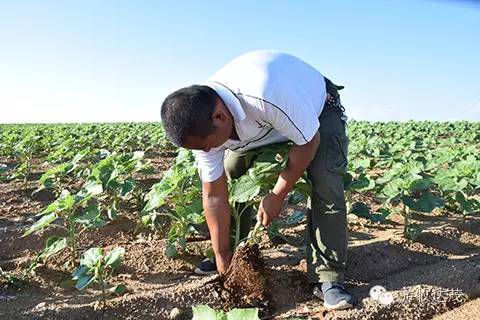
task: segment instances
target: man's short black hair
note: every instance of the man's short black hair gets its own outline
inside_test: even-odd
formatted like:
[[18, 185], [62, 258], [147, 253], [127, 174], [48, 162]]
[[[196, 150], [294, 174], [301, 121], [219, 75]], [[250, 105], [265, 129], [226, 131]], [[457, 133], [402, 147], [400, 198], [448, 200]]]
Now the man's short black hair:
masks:
[[197, 136], [203, 138], [214, 132], [215, 128], [211, 118], [217, 102], [220, 98], [215, 90], [207, 86], [199, 85], [193, 85], [178, 90], [167, 96], [161, 107], [161, 119], [167, 135], [170, 140], [177, 146], [184, 146], [187, 136]]

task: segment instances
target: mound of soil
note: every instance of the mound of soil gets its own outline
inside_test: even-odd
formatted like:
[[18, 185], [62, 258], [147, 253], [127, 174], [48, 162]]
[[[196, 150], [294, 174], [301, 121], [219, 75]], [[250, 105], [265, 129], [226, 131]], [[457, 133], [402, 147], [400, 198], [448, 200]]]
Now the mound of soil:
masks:
[[225, 274], [224, 274], [217, 279], [219, 292], [223, 304], [226, 309], [234, 307], [263, 307], [268, 299], [265, 271], [265, 266], [258, 245], [246, 245], [237, 248], [232, 258], [231, 264]]

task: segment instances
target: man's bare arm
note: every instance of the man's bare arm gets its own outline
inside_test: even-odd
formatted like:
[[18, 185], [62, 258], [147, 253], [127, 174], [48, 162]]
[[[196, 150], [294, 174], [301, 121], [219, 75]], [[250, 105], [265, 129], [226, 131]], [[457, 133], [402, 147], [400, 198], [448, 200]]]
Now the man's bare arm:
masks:
[[302, 176], [306, 169], [313, 159], [320, 143], [320, 134], [317, 132], [310, 142], [303, 145], [293, 145], [288, 154], [288, 162], [286, 167], [280, 174], [276, 184], [272, 191], [274, 193], [278, 195], [284, 199], [291, 190], [300, 177]]
[[288, 162], [286, 167], [280, 174], [276, 184], [272, 191], [263, 198], [260, 206], [258, 214], [264, 225], [268, 225], [273, 219], [279, 215], [282, 207], [283, 201], [287, 195], [292, 189], [295, 184], [302, 175], [314, 157], [320, 143], [320, 134], [317, 132], [311, 141], [303, 145], [294, 145], [290, 150], [288, 156]]
[[212, 244], [216, 259], [217, 268], [218, 272], [222, 273], [225, 272], [228, 267], [231, 258], [230, 241], [230, 209], [228, 203], [228, 196], [226, 176], [223, 174], [220, 178], [212, 182], [202, 182], [203, 196], [203, 206], [211, 238]]

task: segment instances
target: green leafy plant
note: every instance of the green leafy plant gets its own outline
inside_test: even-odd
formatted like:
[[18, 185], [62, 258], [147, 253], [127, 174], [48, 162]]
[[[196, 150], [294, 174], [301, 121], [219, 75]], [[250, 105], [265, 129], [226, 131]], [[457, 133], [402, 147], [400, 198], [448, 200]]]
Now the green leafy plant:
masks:
[[418, 225], [410, 225], [412, 215], [412, 211], [419, 212], [428, 213], [432, 212], [435, 208], [441, 208], [445, 203], [444, 199], [433, 194], [431, 191], [433, 185], [431, 180], [422, 172], [420, 167], [413, 167], [410, 165], [398, 165], [396, 170], [390, 171], [388, 175], [379, 180], [379, 184], [383, 185], [382, 193], [386, 196], [389, 203], [399, 202], [401, 210], [399, 212], [404, 219], [404, 234], [407, 239], [415, 240], [422, 228]]
[[51, 236], [47, 239], [45, 247], [37, 258], [44, 261], [67, 248], [70, 249], [71, 254], [67, 264], [74, 264], [76, 260], [77, 242], [81, 234], [87, 229], [104, 226], [105, 222], [101, 217], [100, 207], [98, 202], [91, 202], [92, 197], [102, 192], [102, 185], [88, 183], [77, 194], [73, 195], [68, 190], [64, 190], [57, 199], [36, 216], [41, 218], [37, 221], [24, 232], [23, 236], [27, 236], [33, 233], [37, 233], [50, 228], [55, 228], [64, 231], [59, 235]]
[[[99, 285], [101, 289], [101, 298], [104, 303], [106, 301], [108, 285], [107, 281], [110, 277], [115, 269], [120, 265], [123, 259], [125, 251], [123, 247], [116, 247], [104, 255], [102, 248], [95, 247], [87, 250], [83, 255], [80, 261], [80, 265], [76, 268], [72, 274], [73, 280], [77, 280], [75, 286], [78, 290], [82, 290], [95, 283]], [[125, 286], [123, 285], [118, 285], [111, 288], [110, 292], [119, 295], [125, 293]]]
[[32, 168], [32, 163], [33, 155], [36, 150], [40, 136], [31, 131], [16, 144], [14, 150], [19, 163], [14, 169], [12, 173], [9, 178], [14, 179], [21, 178], [26, 183]]
[[[235, 249], [243, 239], [240, 239], [241, 232], [240, 227], [241, 217], [247, 208], [252, 207], [258, 207], [262, 197], [272, 189], [276, 182], [280, 173], [286, 167], [288, 159], [287, 155], [290, 148], [288, 143], [281, 143], [262, 148], [258, 153], [252, 155], [254, 161], [252, 166], [247, 173], [239, 178], [229, 182], [229, 202], [235, 226], [234, 241]], [[304, 197], [308, 196], [311, 187], [304, 176], [296, 184], [293, 192]], [[255, 238], [256, 234], [260, 227], [260, 222], [256, 222], [258, 223], [249, 237]]]
[[104, 159], [98, 162], [91, 168], [91, 172], [87, 179], [88, 182], [101, 184], [103, 190], [102, 194], [98, 196], [99, 200], [107, 203], [107, 214], [109, 218], [113, 220], [117, 217], [118, 206], [121, 200], [126, 200], [131, 196], [139, 202], [139, 206], [143, 206], [143, 198], [134, 180], [133, 175], [138, 172], [146, 169], [147, 165], [142, 162], [144, 153], [139, 151], [131, 153], [116, 154], [116, 152], [110, 153], [104, 149], [103, 154]]
[[174, 257], [178, 254], [177, 245], [184, 249], [186, 246], [186, 238], [196, 233], [195, 225], [203, 224], [205, 220], [203, 213], [201, 197], [201, 182], [194, 164], [193, 154], [187, 150], [181, 150], [178, 155], [173, 165], [164, 175], [160, 182], [152, 186], [151, 190], [146, 197], [147, 201], [141, 212], [141, 220], [143, 224], [155, 228], [158, 217], [163, 216], [170, 218], [170, 228], [167, 237], [167, 243], [166, 254], [170, 257]]
[[0, 288], [9, 289], [21, 289], [25, 287], [26, 283], [25, 279], [22, 277], [18, 277], [10, 273], [5, 271], [0, 267]]
[[257, 308], [237, 309], [233, 309], [227, 312], [221, 310], [217, 310], [213, 309], [206, 305], [200, 305], [198, 306], [192, 307], [193, 315], [192, 320], [260, 320], [258, 314], [259, 310]]
[[70, 161], [63, 163], [48, 170], [40, 177], [39, 182], [39, 187], [32, 193], [36, 193], [42, 190], [48, 189], [52, 190], [57, 196], [61, 193], [62, 187], [60, 183], [63, 179], [67, 179], [66, 183], [69, 184], [72, 182], [71, 176], [79, 167], [81, 159], [86, 155], [82, 153], [79, 153]]

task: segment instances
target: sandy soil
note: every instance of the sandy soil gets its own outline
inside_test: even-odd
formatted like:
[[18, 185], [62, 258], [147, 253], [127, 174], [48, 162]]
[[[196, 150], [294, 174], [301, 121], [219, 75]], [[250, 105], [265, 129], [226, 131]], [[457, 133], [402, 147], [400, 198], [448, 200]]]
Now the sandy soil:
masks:
[[[361, 218], [349, 217], [349, 258], [346, 284], [351, 291], [358, 295], [360, 303], [354, 310], [327, 312], [320, 301], [312, 296], [311, 289], [306, 282], [303, 237], [305, 226], [304, 221], [283, 230], [283, 238], [272, 243], [265, 236], [260, 246], [266, 269], [268, 291], [274, 293], [267, 302], [263, 317], [267, 319], [466, 319], [478, 319], [480, 308], [480, 218], [431, 215], [418, 216], [417, 221], [426, 227], [416, 243], [403, 239], [401, 219], [395, 218], [388, 224], [374, 223]], [[95, 310], [99, 290], [95, 287], [81, 292], [74, 289], [70, 274], [71, 269], [65, 269], [63, 263], [66, 257], [60, 255], [47, 264], [39, 267], [35, 276], [28, 279], [25, 287], [19, 290], [0, 285], [0, 319], [168, 319], [173, 309], [178, 308], [180, 312], [174, 319], [191, 319], [191, 305], [207, 303], [215, 307], [221, 306], [221, 298], [210, 285], [215, 276], [200, 277], [193, 274], [193, 269], [209, 246], [208, 241], [189, 242], [186, 251], [176, 260], [169, 259], [164, 255], [165, 243], [163, 236], [165, 230], [155, 233], [142, 229], [134, 232], [138, 223], [138, 213], [135, 208], [124, 206], [119, 218], [103, 228], [84, 234], [80, 242], [80, 251], [93, 245], [106, 247], [123, 246], [126, 250], [125, 260], [112, 279], [111, 284], [125, 283], [128, 289], [125, 295], [108, 300], [103, 310]], [[32, 223], [32, 216], [52, 200], [52, 195], [46, 193], [32, 197], [31, 193], [36, 187], [35, 178], [26, 183], [20, 182], [0, 183], [0, 267], [11, 274], [20, 275], [28, 266], [36, 251], [44, 246], [45, 239], [53, 230], [39, 236], [20, 237], [24, 228]], [[383, 305], [369, 297], [369, 289], [375, 285], [382, 285], [393, 294], [394, 300], [390, 305]], [[144, 185], [147, 189], [160, 178], [169, 161], [164, 159], [152, 159], [157, 173], [144, 179]], [[293, 211], [285, 210], [284, 217]], [[36, 178], [43, 168], [39, 167]]]

